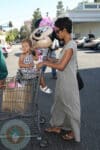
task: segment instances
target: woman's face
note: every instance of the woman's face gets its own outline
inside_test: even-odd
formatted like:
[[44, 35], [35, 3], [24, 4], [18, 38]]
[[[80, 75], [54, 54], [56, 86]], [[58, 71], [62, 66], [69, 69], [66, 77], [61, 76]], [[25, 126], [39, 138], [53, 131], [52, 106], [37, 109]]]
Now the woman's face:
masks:
[[64, 38], [64, 34], [63, 30], [58, 28], [59, 27], [55, 27], [55, 29], [54, 29], [57, 36], [60, 40], [63, 40]]

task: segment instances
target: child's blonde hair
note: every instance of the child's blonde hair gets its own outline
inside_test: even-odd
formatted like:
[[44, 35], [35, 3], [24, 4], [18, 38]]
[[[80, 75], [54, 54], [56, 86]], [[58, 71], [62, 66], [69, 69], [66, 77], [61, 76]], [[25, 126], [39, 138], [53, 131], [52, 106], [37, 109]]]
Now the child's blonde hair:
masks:
[[34, 56], [36, 56], [36, 53], [33, 49], [32, 45], [32, 41], [29, 39], [23, 39], [21, 43], [28, 43], [30, 47], [30, 51], [29, 52]]

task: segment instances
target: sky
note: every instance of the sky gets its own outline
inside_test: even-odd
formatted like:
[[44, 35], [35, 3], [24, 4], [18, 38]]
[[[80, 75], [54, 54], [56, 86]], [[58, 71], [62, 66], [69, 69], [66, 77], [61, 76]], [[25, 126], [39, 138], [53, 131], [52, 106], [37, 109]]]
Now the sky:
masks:
[[[33, 12], [38, 8], [40, 8], [40, 10], [42, 14], [42, 16], [45, 16], [46, 14], [46, 12], [48, 12], [50, 17], [51, 17], [51, 18], [56, 16], [56, 9], [57, 11], [56, 7], [58, 3], [59, 0], [0, 0], [0, 25], [5, 25], [10, 21], [12, 21], [14, 27], [20, 28], [24, 23], [25, 20], [29, 20], [32, 19]], [[76, 7], [78, 3], [83, 1], [85, 0], [62, 0], [65, 10], [68, 6], [69, 9], [72, 9]], [[88, 0], [89, 2], [93, 2], [93, 0]]]

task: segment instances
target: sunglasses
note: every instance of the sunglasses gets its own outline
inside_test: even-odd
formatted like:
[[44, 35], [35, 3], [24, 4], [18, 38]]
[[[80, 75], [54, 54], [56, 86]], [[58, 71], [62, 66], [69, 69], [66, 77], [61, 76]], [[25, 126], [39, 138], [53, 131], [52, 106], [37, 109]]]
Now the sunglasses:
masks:
[[58, 33], [62, 30], [60, 28], [59, 30], [55, 30], [55, 33], [58, 34], [60, 34]]

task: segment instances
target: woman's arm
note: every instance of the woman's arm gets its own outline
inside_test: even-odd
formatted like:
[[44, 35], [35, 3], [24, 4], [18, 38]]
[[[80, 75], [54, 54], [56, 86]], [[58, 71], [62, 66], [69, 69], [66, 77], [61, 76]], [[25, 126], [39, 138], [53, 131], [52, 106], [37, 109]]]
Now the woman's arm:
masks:
[[57, 63], [53, 63], [48, 61], [44, 61], [44, 62], [38, 64], [37, 67], [39, 67], [39, 68], [43, 66], [44, 65], [45, 65], [52, 68], [62, 71], [64, 70], [66, 66], [69, 62], [73, 54], [73, 49], [69, 49], [66, 51], [65, 52], [61, 60]]
[[60, 60], [59, 59], [53, 58], [49, 58], [48, 56], [47, 60], [53, 63], [56, 63]]

